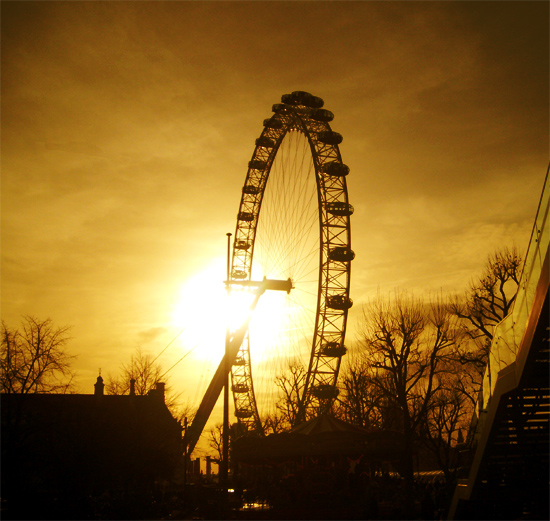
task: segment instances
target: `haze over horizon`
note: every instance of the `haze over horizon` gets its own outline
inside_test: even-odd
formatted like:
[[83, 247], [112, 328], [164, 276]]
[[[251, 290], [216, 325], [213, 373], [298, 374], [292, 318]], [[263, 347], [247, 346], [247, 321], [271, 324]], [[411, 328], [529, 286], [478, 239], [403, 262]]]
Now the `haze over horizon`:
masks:
[[[197, 405], [218, 363], [224, 340], [217, 332], [209, 292], [224, 291], [226, 232], [234, 232], [241, 190], [256, 138], [281, 95], [302, 89], [320, 97], [335, 115], [331, 127], [343, 135], [342, 158], [349, 167], [348, 192], [356, 213], [352, 216], [352, 247], [357, 256], [352, 265], [350, 340], [363, 303], [374, 294], [400, 288], [419, 294], [463, 291], [496, 247], [516, 245], [523, 254], [528, 243], [549, 160], [549, 4], [535, 1], [456, 2], [2, 2], [2, 320], [15, 327], [26, 313], [72, 327], [69, 351], [77, 356], [78, 392], [91, 393], [98, 373], [115, 375], [138, 346], [155, 357], [181, 330], [186, 329], [158, 360], [167, 370], [192, 348], [193, 352], [169, 373], [172, 384], [192, 405]], [[191, 329], [198, 324], [215, 332], [204, 337]]]

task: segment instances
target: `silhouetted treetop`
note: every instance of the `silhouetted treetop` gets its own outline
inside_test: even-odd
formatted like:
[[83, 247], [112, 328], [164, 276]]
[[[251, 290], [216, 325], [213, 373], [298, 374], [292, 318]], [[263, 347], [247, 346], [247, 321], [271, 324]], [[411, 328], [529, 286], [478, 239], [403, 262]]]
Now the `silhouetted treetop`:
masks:
[[2, 320], [2, 337], [0, 357], [0, 377], [1, 393], [67, 393], [71, 388], [74, 375], [71, 369], [71, 364], [76, 357], [67, 353], [65, 347], [70, 338], [68, 335], [70, 327], [56, 327], [50, 318], [43, 320], [27, 315], [22, 318], [21, 327], [17, 329], [8, 326]]

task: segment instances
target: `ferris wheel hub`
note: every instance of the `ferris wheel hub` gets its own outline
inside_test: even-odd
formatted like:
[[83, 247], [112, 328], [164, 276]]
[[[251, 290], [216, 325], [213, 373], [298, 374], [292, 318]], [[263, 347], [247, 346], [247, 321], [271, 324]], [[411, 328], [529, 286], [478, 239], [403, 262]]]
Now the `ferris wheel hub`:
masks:
[[225, 281], [225, 285], [237, 285], [247, 287], [254, 287], [258, 288], [258, 292], [262, 293], [267, 290], [286, 291], [288, 295], [294, 287], [292, 280], [289, 277], [287, 280], [269, 279], [265, 278], [261, 281], [243, 280], [239, 280]]

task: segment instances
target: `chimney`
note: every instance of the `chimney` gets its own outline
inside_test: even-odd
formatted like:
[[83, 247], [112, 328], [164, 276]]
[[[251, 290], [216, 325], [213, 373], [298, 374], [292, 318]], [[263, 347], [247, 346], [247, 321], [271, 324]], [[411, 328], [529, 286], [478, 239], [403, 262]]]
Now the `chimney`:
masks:
[[95, 390], [94, 393], [95, 396], [103, 396], [104, 392], [104, 388], [105, 386], [103, 382], [103, 378], [99, 375], [95, 384], [94, 385]]
[[130, 380], [130, 393], [129, 391], [130, 396], [135, 396], [135, 379], [133, 378], [131, 379]]
[[165, 396], [165, 383], [159, 382], [157, 382], [156, 385], [156, 393], [159, 399], [161, 399], [164, 404]]

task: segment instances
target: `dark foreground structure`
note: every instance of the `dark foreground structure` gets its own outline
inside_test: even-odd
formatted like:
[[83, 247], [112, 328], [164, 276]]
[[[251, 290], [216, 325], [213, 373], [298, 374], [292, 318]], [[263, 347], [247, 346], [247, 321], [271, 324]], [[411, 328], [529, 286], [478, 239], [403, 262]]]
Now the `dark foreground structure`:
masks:
[[479, 403], [476, 431], [477, 443], [468, 478], [459, 482], [449, 514], [449, 519], [549, 519], [550, 461], [550, 405], [549, 286], [550, 271], [549, 260], [549, 223], [550, 189], [547, 175], [513, 310], [495, 329], [488, 366]]
[[[243, 490], [244, 505], [257, 505], [255, 510], [243, 510], [234, 513], [234, 518], [261, 519], [406, 519], [404, 496], [404, 481], [397, 475], [401, 465], [402, 440], [399, 431], [363, 428], [349, 424], [328, 414], [323, 414], [284, 433], [272, 434], [266, 437], [244, 436], [235, 440], [233, 447], [235, 492]], [[415, 519], [431, 519], [448, 508], [450, 491], [445, 487], [442, 472], [418, 472], [415, 485], [416, 501]], [[422, 499], [429, 496], [431, 504], [422, 514]], [[260, 509], [261, 504], [269, 504], [269, 509]], [[419, 457], [426, 463], [428, 459], [423, 455]]]
[[147, 396], [109, 396], [103, 394], [103, 383], [100, 376], [95, 386], [95, 394], [1, 394], [2, 445], [2, 519], [92, 519], [121, 518], [128, 519], [147, 518], [157, 499], [173, 479], [175, 470], [181, 461], [181, 426], [171, 415], [164, 402], [163, 383]]

